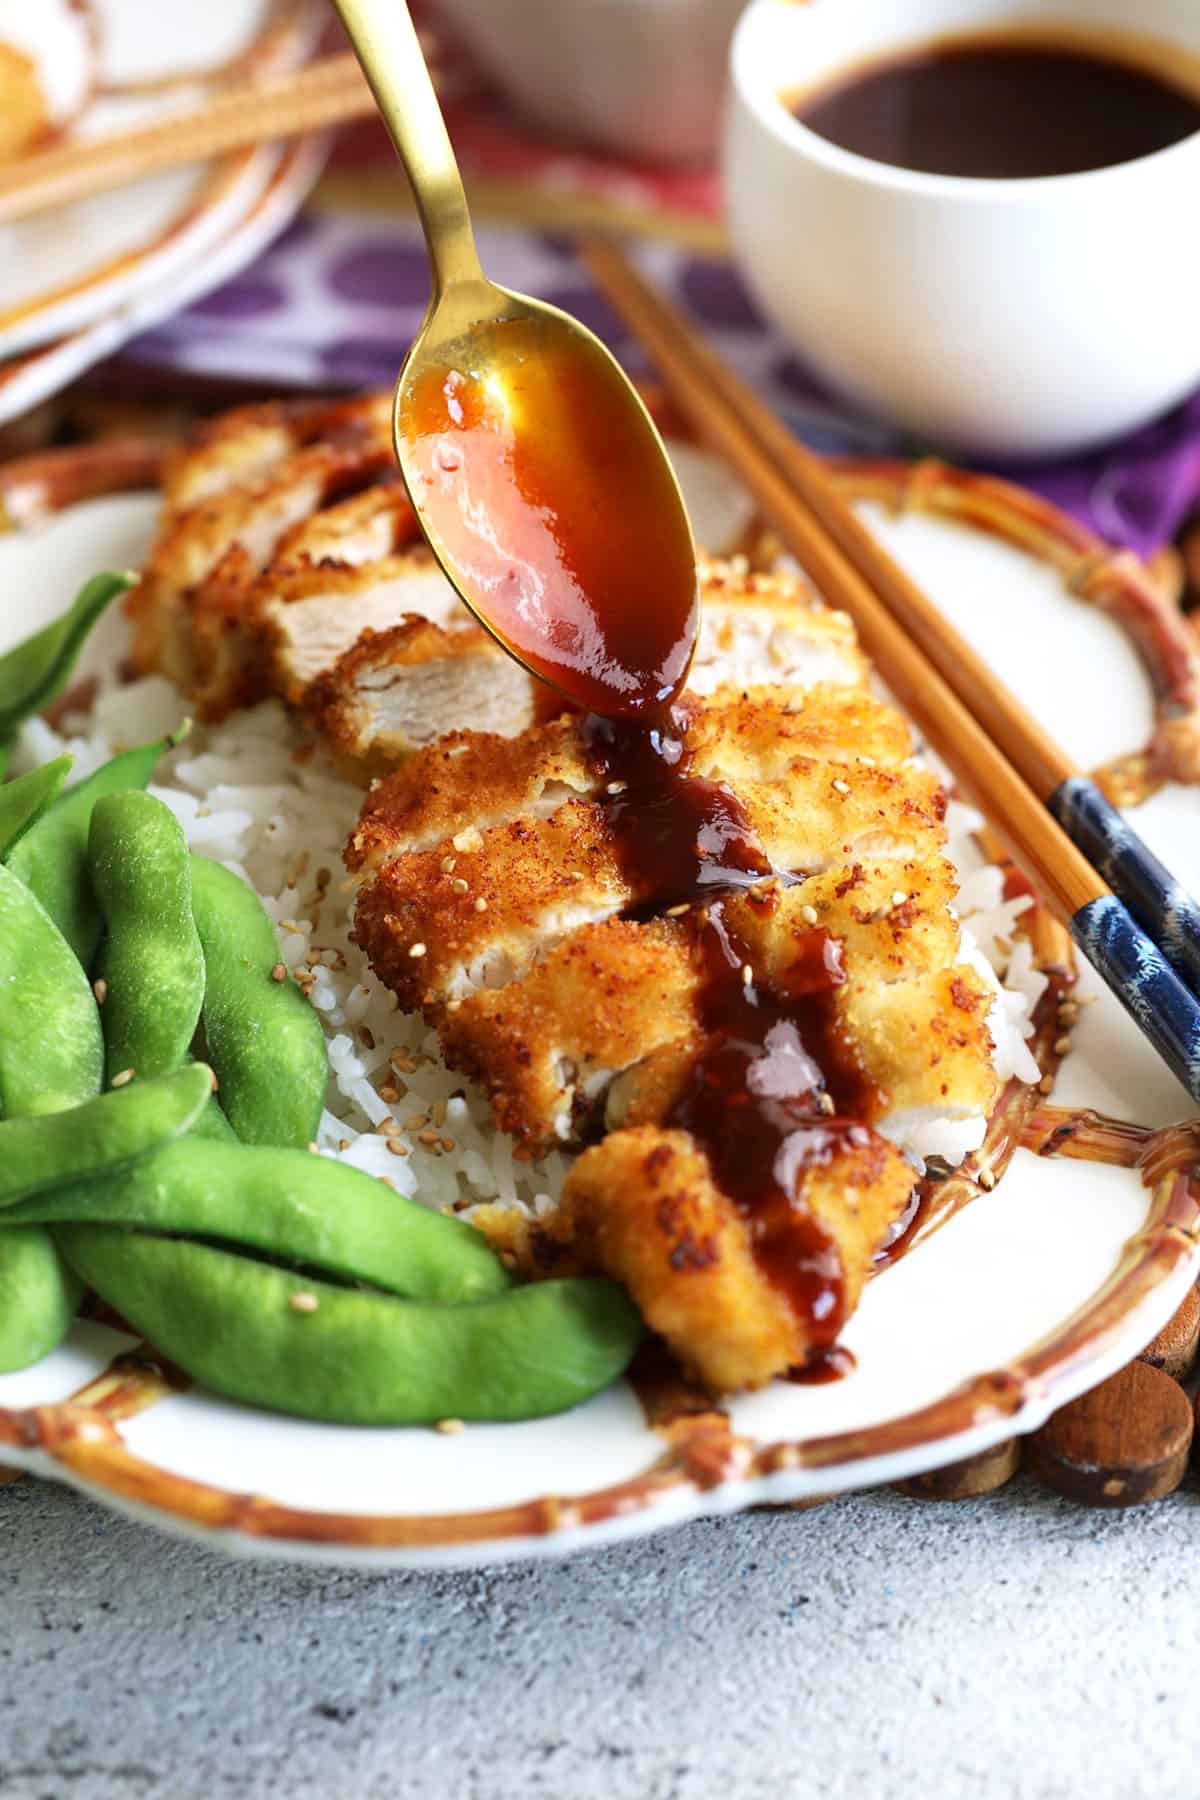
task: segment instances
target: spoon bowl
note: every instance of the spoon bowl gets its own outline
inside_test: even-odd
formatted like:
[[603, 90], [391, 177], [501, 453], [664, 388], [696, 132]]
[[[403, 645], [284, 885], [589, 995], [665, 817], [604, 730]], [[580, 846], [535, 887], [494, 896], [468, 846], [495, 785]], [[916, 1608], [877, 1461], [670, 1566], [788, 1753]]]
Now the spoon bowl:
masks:
[[657, 430], [633, 385], [602, 342], [565, 312], [490, 282], [480, 266], [460, 177], [412, 22], [401, 0], [335, 0], [414, 189], [431, 259], [432, 295], [425, 318], [401, 370], [395, 397], [394, 440], [401, 471], [418, 520], [440, 566], [475, 617], [510, 654], [584, 710], [633, 719], [663, 716], [687, 679], [698, 623], [695, 550], [680, 487]]

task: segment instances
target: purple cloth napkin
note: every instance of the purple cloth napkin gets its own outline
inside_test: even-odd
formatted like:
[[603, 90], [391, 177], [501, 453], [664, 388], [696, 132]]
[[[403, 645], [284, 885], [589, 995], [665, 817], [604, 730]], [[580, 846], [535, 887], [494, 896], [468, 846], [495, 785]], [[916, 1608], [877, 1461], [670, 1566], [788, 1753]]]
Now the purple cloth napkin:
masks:
[[[127, 347], [126, 356], [156, 367], [284, 385], [357, 388], [390, 385], [424, 310], [428, 289], [427, 262], [417, 223], [342, 213], [311, 213], [300, 218], [253, 267]], [[754, 383], [805, 441], [820, 451], [849, 454], [912, 454], [914, 446], [892, 428], [848, 408], [823, 387], [762, 320], [731, 264], [655, 240], [637, 251], [643, 269], [690, 313], [740, 373]], [[1200, 502], [1200, 393], [1187, 404], [1121, 443], [1085, 457], [997, 470], [1049, 498], [1106, 538], [1145, 555], [1173, 537], [1191, 507]], [[487, 229], [479, 235], [486, 268], [504, 284], [550, 299], [591, 326], [633, 370], [644, 367], [640, 354], [567, 247], [548, 236]]]

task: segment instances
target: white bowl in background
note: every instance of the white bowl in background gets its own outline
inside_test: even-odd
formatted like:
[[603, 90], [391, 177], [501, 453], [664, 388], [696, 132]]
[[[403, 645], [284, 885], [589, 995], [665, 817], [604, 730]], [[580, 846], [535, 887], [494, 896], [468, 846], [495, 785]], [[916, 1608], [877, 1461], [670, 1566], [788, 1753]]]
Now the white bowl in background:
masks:
[[628, 156], [664, 161], [696, 161], [712, 154], [718, 141], [730, 35], [746, 0], [549, 0], [438, 0], [438, 8], [482, 68], [531, 121], [553, 136], [594, 145]]
[[[899, 169], [839, 149], [797, 121], [785, 101], [867, 57], [953, 32], [1031, 24], [1116, 34], [1130, 28], [1130, 0], [809, 0], [805, 5], [753, 0], [734, 35], [724, 153], [726, 204], [734, 251], [761, 305], [821, 374], [849, 396], [943, 446], [1002, 455], [1051, 455], [1094, 445], [1144, 423], [1184, 397], [1200, 380], [1200, 233], [1195, 227], [1200, 181], [1200, 134], [1138, 161], [1083, 174], [1011, 181], [947, 177]], [[1177, 68], [1200, 62], [1199, 0], [1138, 0], [1137, 30], [1177, 48]]]

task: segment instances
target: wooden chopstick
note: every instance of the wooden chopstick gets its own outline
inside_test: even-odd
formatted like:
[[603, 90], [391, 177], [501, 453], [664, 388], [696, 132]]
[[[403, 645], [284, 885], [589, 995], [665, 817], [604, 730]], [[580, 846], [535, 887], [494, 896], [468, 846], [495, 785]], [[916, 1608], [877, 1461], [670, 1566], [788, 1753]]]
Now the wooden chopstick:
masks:
[[[706, 376], [751, 429], [820, 528], [931, 663], [995, 745], [1142, 926], [1192, 991], [1200, 993], [1200, 906], [1134, 830], [898, 563], [893, 560], [842, 498], [826, 470], [756, 395], [693, 334], [693, 350], [704, 362]], [[642, 292], [628, 297], [644, 305], [648, 290], [618, 253], [598, 242], [586, 252], [599, 281], [636, 281]]]
[[8, 224], [41, 211], [121, 187], [159, 171], [261, 143], [287, 138], [372, 114], [376, 106], [354, 56], [348, 53], [323, 58], [288, 74], [243, 81], [205, 99], [201, 104], [159, 117], [128, 132], [63, 145], [26, 156], [0, 169], [0, 224]]
[[[849, 613], [880, 673], [1060, 915], [1068, 922], [1079, 946], [1196, 1100], [1200, 1100], [1200, 1004], [1093, 867], [918, 642], [908, 634], [864, 570], [884, 555], [860, 526], [873, 554], [859, 565], [847, 556], [848, 527], [835, 539], [824, 518], [849, 510], [814, 460], [693, 329], [682, 313], [654, 290], [612, 244], [589, 238], [580, 253], [603, 292], [648, 352], [681, 411], [701, 437], [730, 463], [826, 599]], [[809, 502], [814, 473], [823, 490], [821, 516]]]

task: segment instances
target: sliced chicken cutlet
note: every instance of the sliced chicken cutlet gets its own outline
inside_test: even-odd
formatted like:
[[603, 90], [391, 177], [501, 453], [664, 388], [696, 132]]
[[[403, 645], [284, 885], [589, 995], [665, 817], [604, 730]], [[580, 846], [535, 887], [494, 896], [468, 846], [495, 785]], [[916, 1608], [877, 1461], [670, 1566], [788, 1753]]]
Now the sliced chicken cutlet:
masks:
[[[217, 717], [234, 706], [260, 698], [267, 689], [259, 652], [254, 584], [287, 532], [338, 498], [394, 476], [387, 416], [374, 401], [345, 406], [346, 428], [270, 463], [259, 479], [220, 488], [192, 506], [169, 508], [145, 571], [126, 603], [133, 624], [132, 655], [138, 668], [164, 672], [194, 698], [205, 716]], [[177, 473], [176, 482], [187, 491], [186, 474]]]
[[[591, 1254], [595, 1265], [627, 1285], [649, 1326], [666, 1340], [682, 1362], [718, 1393], [758, 1387], [807, 1359], [813, 1349], [829, 1342], [829, 1334], [814, 1325], [756, 1252], [755, 1234], [733, 1200], [714, 1180], [710, 1159], [688, 1131], [644, 1126], [614, 1131], [580, 1156], [567, 1178], [551, 1232]], [[857, 1303], [877, 1247], [906, 1206], [913, 1184], [913, 1170], [885, 1140], [863, 1127], [837, 1152], [803, 1167], [789, 1197], [794, 1215], [820, 1234], [822, 1262], [840, 1290], [840, 1315], [848, 1315]]]
[[356, 436], [376, 436], [380, 419], [390, 416], [389, 397], [379, 396], [361, 400], [269, 402], [233, 409], [196, 427], [186, 444], [172, 450], [165, 459], [161, 479], [167, 510], [175, 514], [241, 485], [258, 482], [297, 450], [324, 439], [342, 444]]
[[[377, 971], [409, 1008], [463, 1000], [477, 988], [509, 982], [563, 936], [584, 924], [655, 901], [654, 885], [624, 864], [603, 772], [587, 754], [585, 722], [567, 717], [512, 740], [469, 738], [459, 755], [442, 743], [417, 755], [373, 790], [347, 849], [351, 872], [378, 870], [359, 895], [356, 930]], [[911, 860], [941, 847], [944, 800], [935, 776], [911, 763], [893, 768], [792, 755], [765, 782], [727, 775], [727, 765], [740, 763], [736, 732], [697, 744], [696, 774], [732, 782], [753, 829], [775, 868], [805, 873], [858, 858]], [[776, 708], [783, 731], [791, 716], [777, 699], [763, 697], [756, 705]], [[711, 704], [697, 701], [695, 718]]]
[[[414, 631], [408, 619], [371, 638], [362, 637], [310, 687], [304, 705], [315, 726], [340, 757], [375, 770], [391, 765], [436, 737], [450, 719], [459, 727], [513, 737], [564, 709], [556, 694], [511, 660], [460, 608], [460, 620], [448, 619], [439, 633]], [[774, 682], [790, 689], [828, 683], [864, 685], [867, 671], [849, 618], [827, 608], [798, 579], [752, 574], [742, 563], [700, 559], [701, 628], [687, 691], [708, 696], [720, 685], [752, 687]]]
[[[703, 1038], [702, 1010], [705, 972], [689, 916], [641, 922], [616, 917], [585, 925], [544, 953], [522, 978], [476, 992], [440, 1011], [439, 1030], [447, 1058], [483, 1084], [501, 1127], [537, 1150], [587, 1137], [603, 1111], [609, 1126], [657, 1118], [660, 1096]], [[948, 905], [956, 889], [953, 868], [937, 856], [922, 865], [904, 865], [913, 896], [901, 910], [890, 907], [897, 864], [828, 872], [775, 895], [768, 907], [749, 898], [727, 898], [723, 907], [751, 950], [760, 979], [783, 982], [814, 927], [830, 931], [842, 943], [845, 978], [831, 997], [836, 1029], [855, 1047], [872, 1093], [862, 1115], [886, 1134], [904, 1133], [922, 1116], [975, 1117], [986, 1110], [996, 1095], [987, 1018], [993, 993], [969, 965], [957, 963], [958, 929]]]
[[424, 615], [410, 616], [384, 630], [363, 629], [353, 647], [310, 683], [302, 698], [303, 708], [319, 735], [350, 771], [372, 775], [392, 769], [412, 753], [440, 739], [447, 719], [469, 721], [473, 730], [507, 738], [516, 737], [539, 721], [564, 710], [553, 689], [533, 678], [481, 628], [470, 623], [441, 624]]
[[[934, 774], [915, 765], [906, 722], [865, 688], [852, 635], [844, 685], [716, 687], [708, 696], [687, 694], [673, 721], [671, 750], [650, 760], [681, 775], [639, 786], [644, 765], [604, 723], [568, 715], [506, 737], [470, 731], [450, 732], [373, 786], [345, 856], [360, 885], [355, 931], [382, 980], [438, 1028], [446, 1060], [483, 1084], [498, 1123], [532, 1152], [609, 1133], [580, 1156], [568, 1178], [548, 1257], [492, 1207], [478, 1221], [538, 1267], [597, 1265], [628, 1284], [651, 1326], [715, 1389], [757, 1386], [830, 1343], [913, 1192], [914, 1170], [889, 1137], [924, 1119], [981, 1117], [995, 1098], [989, 986], [959, 956], [955, 873], [945, 858], [945, 798]], [[646, 811], [666, 802], [674, 811], [648, 827], [652, 850], [644, 856]]]
[[260, 583], [254, 608], [265, 645], [272, 689], [291, 704], [299, 704], [321, 674], [345, 656], [364, 633], [378, 633], [403, 618], [408, 628], [423, 622], [436, 629], [439, 649], [459, 631], [470, 629], [468, 613], [424, 544], [414, 544], [360, 564], [332, 559], [274, 569]]

